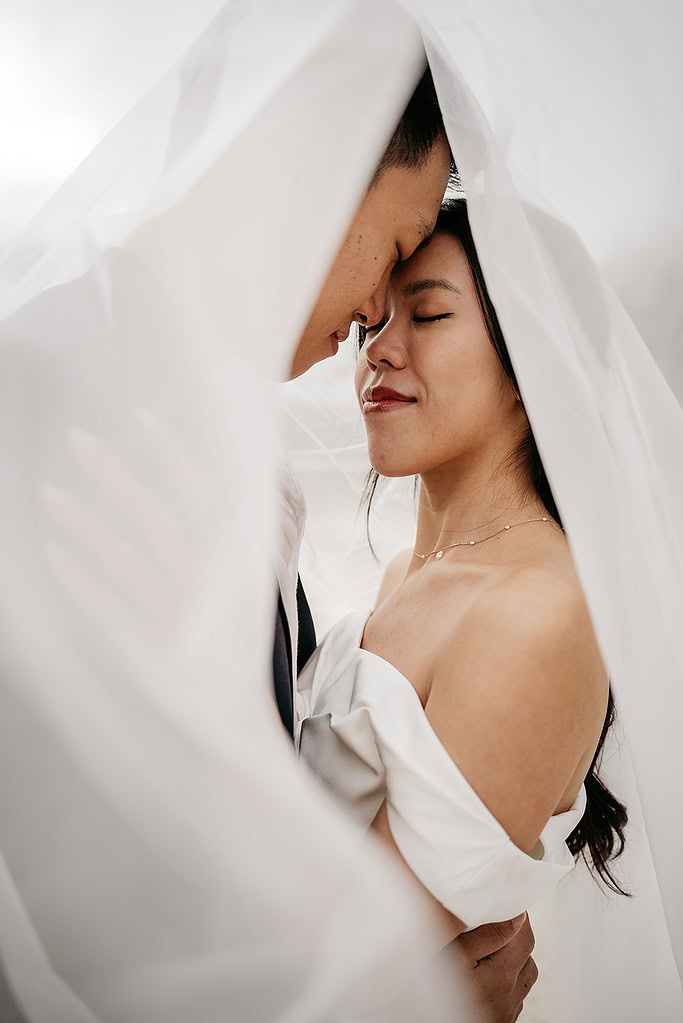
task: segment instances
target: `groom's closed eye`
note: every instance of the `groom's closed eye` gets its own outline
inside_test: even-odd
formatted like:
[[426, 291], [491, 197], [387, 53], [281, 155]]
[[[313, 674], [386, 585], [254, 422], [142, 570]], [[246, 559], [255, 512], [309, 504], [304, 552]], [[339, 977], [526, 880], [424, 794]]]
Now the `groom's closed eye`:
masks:
[[370, 325], [365, 328], [365, 335], [381, 330], [385, 326], [387, 321], [384, 316], [381, 321], [373, 325]]

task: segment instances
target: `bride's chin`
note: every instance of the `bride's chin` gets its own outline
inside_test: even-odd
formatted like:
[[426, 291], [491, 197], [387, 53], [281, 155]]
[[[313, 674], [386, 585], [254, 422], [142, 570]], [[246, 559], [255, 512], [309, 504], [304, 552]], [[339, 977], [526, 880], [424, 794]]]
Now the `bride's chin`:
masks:
[[388, 478], [398, 478], [412, 476], [417, 474], [418, 470], [392, 457], [382, 457], [370, 451], [370, 463], [372, 467], [380, 476]]

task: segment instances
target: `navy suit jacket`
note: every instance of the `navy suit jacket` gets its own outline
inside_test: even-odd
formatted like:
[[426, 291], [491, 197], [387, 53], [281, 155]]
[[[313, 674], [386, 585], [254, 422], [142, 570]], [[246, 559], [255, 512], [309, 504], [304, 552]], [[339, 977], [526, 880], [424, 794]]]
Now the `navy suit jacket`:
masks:
[[276, 701], [283, 724], [289, 735], [293, 737], [294, 726], [293, 693], [294, 670], [301, 671], [316, 647], [315, 630], [311, 613], [300, 578], [298, 578], [296, 595], [298, 624], [297, 663], [295, 670], [292, 661], [292, 653], [289, 627], [281, 595], [278, 593], [278, 600], [273, 653], [273, 678]]

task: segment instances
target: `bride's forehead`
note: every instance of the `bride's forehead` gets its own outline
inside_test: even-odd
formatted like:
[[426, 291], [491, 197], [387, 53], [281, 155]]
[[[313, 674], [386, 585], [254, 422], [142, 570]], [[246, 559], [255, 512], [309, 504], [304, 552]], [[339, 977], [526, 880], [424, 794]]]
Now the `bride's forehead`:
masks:
[[411, 257], [395, 266], [389, 279], [389, 291], [394, 295], [404, 293], [411, 284], [423, 278], [442, 278], [450, 281], [462, 292], [470, 279], [470, 273], [466, 255], [458, 239], [449, 234], [439, 231], [424, 242]]

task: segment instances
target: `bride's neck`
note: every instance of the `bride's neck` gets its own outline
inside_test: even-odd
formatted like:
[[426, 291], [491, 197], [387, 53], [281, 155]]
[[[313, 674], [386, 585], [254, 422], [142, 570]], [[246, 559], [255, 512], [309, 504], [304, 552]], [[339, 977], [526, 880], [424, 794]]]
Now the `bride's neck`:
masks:
[[529, 515], [545, 513], [542, 504], [533, 491], [530, 491], [520, 471], [512, 469], [504, 472], [482, 463], [475, 465], [453, 465], [443, 466], [422, 475], [421, 480], [417, 531], [415, 550], [427, 552], [460, 541], [479, 540], [499, 527]]

